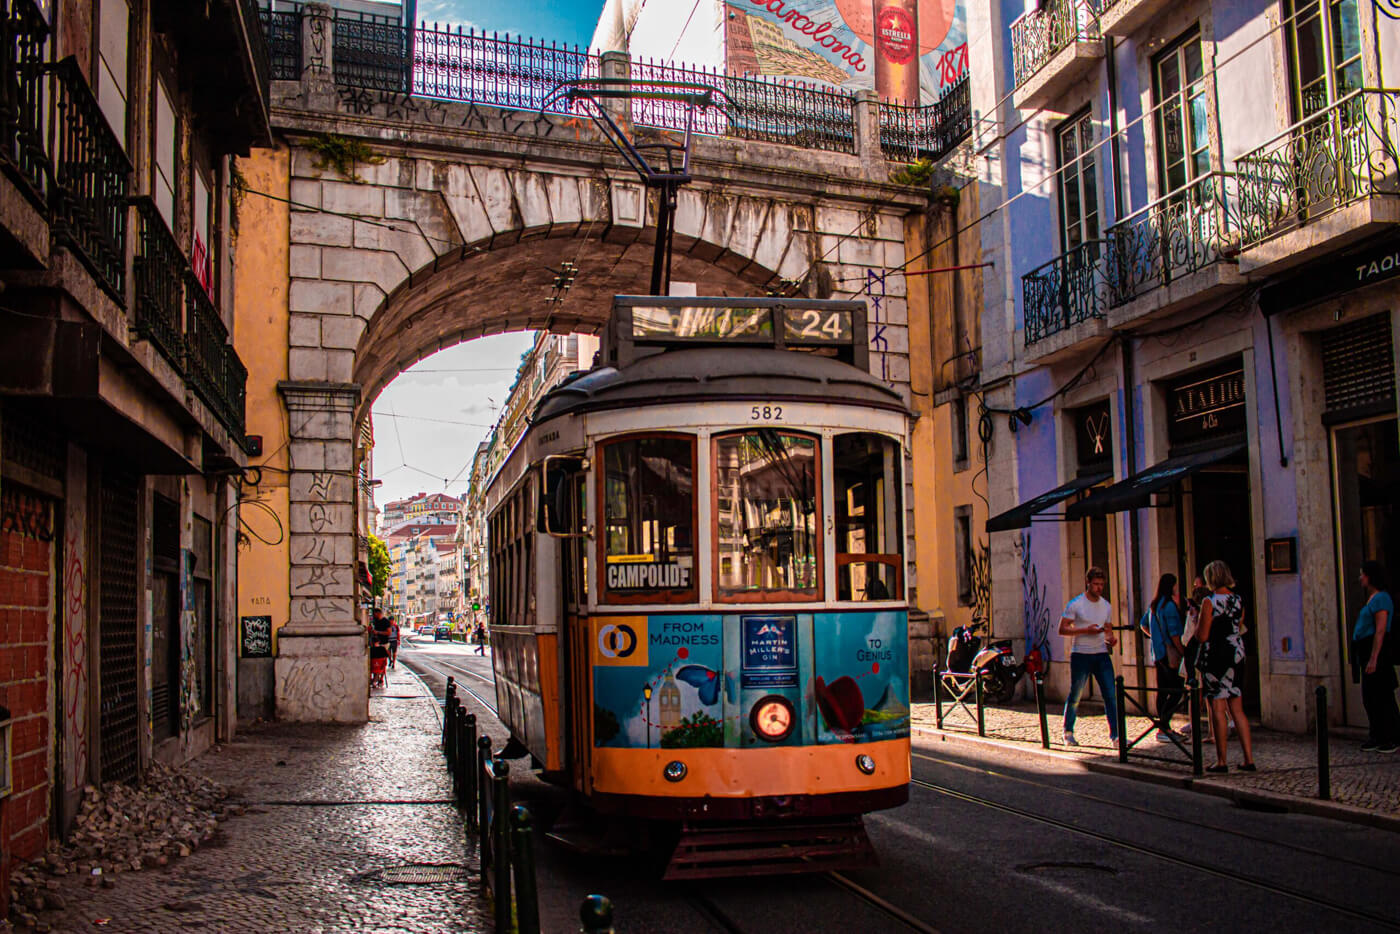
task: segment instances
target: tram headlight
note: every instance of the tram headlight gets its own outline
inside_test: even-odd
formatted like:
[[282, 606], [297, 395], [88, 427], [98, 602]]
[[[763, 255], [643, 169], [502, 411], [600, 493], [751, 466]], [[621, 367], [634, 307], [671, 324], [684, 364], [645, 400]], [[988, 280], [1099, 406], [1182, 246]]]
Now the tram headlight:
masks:
[[876, 769], [876, 764], [873, 758], [867, 754], [860, 754], [854, 759], [857, 767], [864, 775], [873, 775]]
[[686, 776], [688, 772], [687, 766], [682, 762], [678, 760], [673, 760], [664, 767], [663, 774], [665, 779], [670, 782], [674, 783], [682, 781]]
[[785, 697], [778, 695], [769, 695], [760, 699], [751, 710], [750, 724], [756, 736], [770, 742], [779, 742], [787, 738], [792, 732], [796, 724], [796, 714], [792, 703]]

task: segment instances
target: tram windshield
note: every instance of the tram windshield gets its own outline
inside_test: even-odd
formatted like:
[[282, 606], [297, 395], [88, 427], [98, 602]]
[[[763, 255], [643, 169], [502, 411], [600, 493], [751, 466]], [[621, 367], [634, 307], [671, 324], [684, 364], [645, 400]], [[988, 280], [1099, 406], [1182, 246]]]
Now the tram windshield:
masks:
[[604, 555], [603, 585], [607, 599], [613, 602], [655, 602], [694, 601], [697, 588], [694, 572], [694, 439], [684, 437], [660, 436], [614, 440], [603, 447]]
[[833, 471], [835, 512], [837, 599], [841, 601], [871, 601], [897, 599], [902, 596], [902, 549], [900, 540], [901, 486], [899, 467], [900, 447], [893, 439], [871, 433], [847, 433], [835, 437], [833, 445]]
[[715, 462], [716, 580], [719, 599], [787, 598], [792, 599], [816, 599], [820, 594], [820, 561], [817, 463], [818, 439], [764, 428], [718, 437], [714, 442]]

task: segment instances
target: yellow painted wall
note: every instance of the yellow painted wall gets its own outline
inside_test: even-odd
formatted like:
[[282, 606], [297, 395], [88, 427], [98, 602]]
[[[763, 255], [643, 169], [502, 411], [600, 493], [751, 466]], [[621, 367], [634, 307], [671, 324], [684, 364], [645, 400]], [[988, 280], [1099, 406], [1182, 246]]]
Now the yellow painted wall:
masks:
[[[986, 472], [977, 438], [978, 397], [973, 379], [971, 397], [961, 399], [956, 387], [960, 379], [976, 374], [980, 357], [981, 269], [908, 277], [911, 385], [917, 419], [912, 438], [917, 607], [931, 615], [935, 637], [946, 636], [953, 626], [970, 624], [975, 607], [959, 603], [954, 515], [956, 507], [972, 506], [971, 527], [973, 544], [986, 543]], [[928, 213], [909, 217], [906, 224], [906, 255], [915, 258], [909, 269], [938, 269], [980, 263], [980, 241], [975, 222], [976, 184], [964, 188], [959, 205], [934, 207]], [[955, 470], [953, 456], [954, 405], [967, 405], [969, 453], [966, 469]]]
[[[289, 205], [289, 151], [284, 145], [274, 149], [254, 150], [252, 157], [237, 160], [249, 189], [238, 210], [239, 229], [234, 256], [235, 284], [234, 344], [247, 369], [247, 434], [262, 436], [264, 456], [250, 461], [263, 470], [257, 489], [243, 487], [242, 529], [252, 541], [239, 551], [239, 615], [271, 615], [274, 633], [288, 621], [290, 609], [289, 478], [288, 425], [276, 384], [288, 375]], [[248, 504], [254, 499], [268, 508]], [[265, 544], [259, 537], [278, 544]]]

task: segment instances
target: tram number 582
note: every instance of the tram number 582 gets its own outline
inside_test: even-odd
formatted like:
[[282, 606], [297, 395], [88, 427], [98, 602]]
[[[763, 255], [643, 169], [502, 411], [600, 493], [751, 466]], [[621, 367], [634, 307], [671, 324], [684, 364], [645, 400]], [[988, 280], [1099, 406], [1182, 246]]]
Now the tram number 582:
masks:
[[756, 405], [751, 408], [751, 420], [758, 420], [779, 421], [783, 419], [783, 407], [779, 405]]

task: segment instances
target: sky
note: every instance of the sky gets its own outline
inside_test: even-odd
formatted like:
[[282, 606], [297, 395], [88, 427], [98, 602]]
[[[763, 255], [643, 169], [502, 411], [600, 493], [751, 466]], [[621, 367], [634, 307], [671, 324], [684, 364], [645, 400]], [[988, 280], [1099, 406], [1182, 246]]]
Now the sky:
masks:
[[459, 496], [465, 493], [471, 461], [478, 445], [488, 435], [507, 396], [520, 358], [533, 342], [532, 332], [515, 332], [478, 339], [440, 351], [400, 374], [372, 404], [375, 438], [374, 473], [383, 482], [374, 495], [377, 506], [421, 492], [446, 492]]
[[589, 46], [602, 6], [602, 0], [417, 0], [417, 18], [422, 21], [468, 26], [481, 30], [503, 32], [570, 45]]
[[[421, 492], [446, 492], [460, 496], [465, 492], [472, 456], [494, 423], [505, 400], [521, 356], [533, 344], [531, 333], [517, 332], [476, 340], [441, 351], [399, 375], [372, 405], [376, 441], [374, 453], [375, 476], [384, 482], [376, 491], [376, 503], [380, 505]], [[418, 20], [508, 33], [572, 45], [589, 45], [604, 0], [417, 0]]]

